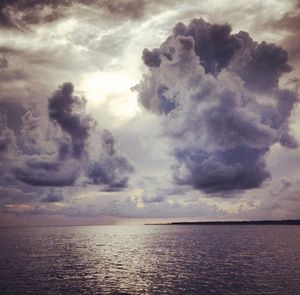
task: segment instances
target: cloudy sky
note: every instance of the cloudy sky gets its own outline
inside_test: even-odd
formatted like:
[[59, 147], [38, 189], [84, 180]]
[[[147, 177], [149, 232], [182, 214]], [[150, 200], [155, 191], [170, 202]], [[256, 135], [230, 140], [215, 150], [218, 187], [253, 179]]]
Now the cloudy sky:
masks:
[[118, 0], [1, 0], [0, 8], [0, 225], [132, 223], [191, 220], [291, 219], [300, 217], [300, 153], [298, 145], [300, 138], [299, 80], [300, 68], [300, 3], [292, 0], [279, 1], [236, 1]]

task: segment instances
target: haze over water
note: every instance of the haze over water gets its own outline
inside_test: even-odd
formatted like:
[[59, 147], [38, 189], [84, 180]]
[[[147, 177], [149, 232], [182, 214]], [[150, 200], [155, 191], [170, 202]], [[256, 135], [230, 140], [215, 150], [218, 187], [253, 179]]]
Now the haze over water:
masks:
[[152, 226], [108, 226], [5, 228], [0, 228], [0, 294], [7, 294], [294, 294], [299, 294], [300, 286], [300, 226], [220, 225], [216, 226], [196, 225], [154, 225]]

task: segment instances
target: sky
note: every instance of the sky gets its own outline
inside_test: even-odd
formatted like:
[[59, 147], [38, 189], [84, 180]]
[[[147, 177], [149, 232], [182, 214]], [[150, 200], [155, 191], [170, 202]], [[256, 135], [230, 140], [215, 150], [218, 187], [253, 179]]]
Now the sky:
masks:
[[299, 85], [300, 63], [300, 2], [291, 0], [279, 1], [235, 1], [119, 0], [1, 0], [0, 8], [0, 225], [114, 224], [180, 221], [289, 219], [300, 218], [300, 153], [299, 149], [300, 131]]

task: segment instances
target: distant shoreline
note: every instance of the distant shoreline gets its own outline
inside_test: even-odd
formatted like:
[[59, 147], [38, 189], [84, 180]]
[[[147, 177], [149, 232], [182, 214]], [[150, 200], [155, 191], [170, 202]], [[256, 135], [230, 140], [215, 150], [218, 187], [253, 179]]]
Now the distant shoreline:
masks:
[[160, 223], [148, 223], [144, 225], [300, 225], [300, 219], [295, 219], [297, 220], [269, 220], [249, 221], [208, 221], [188, 222], [180, 222]]

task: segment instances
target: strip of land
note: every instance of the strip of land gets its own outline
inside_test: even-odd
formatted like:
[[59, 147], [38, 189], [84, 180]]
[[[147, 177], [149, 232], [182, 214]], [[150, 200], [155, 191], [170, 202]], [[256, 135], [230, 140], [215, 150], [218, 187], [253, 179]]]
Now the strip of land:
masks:
[[148, 225], [300, 225], [300, 219], [295, 219], [297, 220], [269, 220], [249, 221], [207, 221], [187, 222], [179, 222], [163, 223], [159, 223], [145, 224]]

